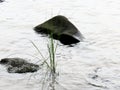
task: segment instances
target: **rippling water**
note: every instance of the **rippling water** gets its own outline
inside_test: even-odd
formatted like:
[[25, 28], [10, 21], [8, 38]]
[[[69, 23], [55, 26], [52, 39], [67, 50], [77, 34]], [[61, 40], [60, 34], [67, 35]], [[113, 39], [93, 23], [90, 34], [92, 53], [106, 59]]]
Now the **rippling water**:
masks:
[[[13, 0], [7, 0], [0, 4], [0, 58], [11, 57], [21, 57], [25, 58], [30, 59], [31, 62], [35, 62], [39, 61], [32, 56], [38, 56], [38, 53], [30, 42], [31, 39], [38, 47], [45, 56], [48, 55], [47, 48], [48, 40], [50, 39], [37, 34], [33, 31], [33, 27], [56, 15], [60, 14], [68, 17], [70, 21], [74, 23], [78, 28], [85, 38], [84, 42], [78, 44], [73, 47], [64, 46], [58, 42], [57, 55], [56, 53], [58, 68], [58, 72], [60, 73], [58, 81], [61, 85], [57, 90], [67, 89], [68, 90], [120, 90], [120, 0], [52, 0]], [[0, 90], [40, 90], [40, 85], [39, 76], [35, 78], [31, 78], [29, 82], [29, 80], [31, 73], [25, 74], [11, 74], [7, 73], [5, 67], [0, 65]], [[36, 74], [40, 72], [39, 70]]]

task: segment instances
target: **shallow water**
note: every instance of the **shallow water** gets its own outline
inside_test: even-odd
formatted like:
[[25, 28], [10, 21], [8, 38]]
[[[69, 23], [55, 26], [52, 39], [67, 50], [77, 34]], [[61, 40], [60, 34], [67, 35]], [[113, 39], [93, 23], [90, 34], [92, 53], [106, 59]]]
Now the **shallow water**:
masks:
[[[33, 56], [39, 56], [38, 53], [29, 40], [31, 40], [36, 44], [43, 54], [44, 56], [48, 56], [47, 46], [49, 39], [37, 34], [33, 31], [33, 27], [56, 15], [60, 14], [68, 17], [71, 22], [73, 22], [84, 36], [85, 38], [84, 42], [82, 42], [72, 47], [65, 46], [58, 42], [57, 54], [56, 54], [59, 74], [58, 81], [60, 85], [58, 85], [57, 90], [67, 89], [68, 90], [120, 90], [120, 32], [120, 1], [118, 0], [75, 0], [52, 0], [54, 1], [46, 0], [7, 0], [0, 4], [0, 58], [11, 57], [21, 57], [29, 59], [30, 61], [35, 63], [39, 60]], [[0, 90], [37, 90], [41, 90], [40, 83], [40, 78], [39, 74], [41, 71], [36, 72], [34, 76], [29, 80], [31, 73], [25, 74], [10, 74], [6, 72], [6, 68], [0, 65]]]

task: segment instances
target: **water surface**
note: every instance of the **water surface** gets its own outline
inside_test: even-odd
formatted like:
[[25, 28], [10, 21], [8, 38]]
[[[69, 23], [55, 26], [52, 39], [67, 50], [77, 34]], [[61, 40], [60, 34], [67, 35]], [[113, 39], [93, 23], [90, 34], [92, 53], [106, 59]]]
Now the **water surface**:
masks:
[[[38, 54], [38, 53], [29, 40], [31, 40], [36, 44], [43, 54], [43, 55], [47, 56], [48, 54], [47, 50], [47, 46], [49, 39], [37, 34], [33, 31], [33, 27], [47, 20], [52, 17], [60, 14], [65, 16], [78, 28], [85, 38], [84, 42], [79, 43], [73, 47], [64, 46], [59, 41], [56, 55], [58, 67], [59, 77], [58, 81], [60, 84], [57, 89], [58, 90], [66, 89], [69, 90], [120, 90], [120, 1], [118, 0], [60, 0], [52, 0], [54, 1], [46, 0], [7, 0], [0, 4], [0, 59], [7, 57], [21, 57], [29, 59], [30, 62], [36, 63], [39, 60], [32, 56], [38, 56], [42, 59]], [[6, 72], [6, 68], [0, 65], [0, 90], [40, 90], [40, 82], [39, 80], [41, 76], [39, 76], [40, 70], [36, 73], [36, 78], [33, 77], [29, 80], [31, 73], [25, 74], [10, 74]]]

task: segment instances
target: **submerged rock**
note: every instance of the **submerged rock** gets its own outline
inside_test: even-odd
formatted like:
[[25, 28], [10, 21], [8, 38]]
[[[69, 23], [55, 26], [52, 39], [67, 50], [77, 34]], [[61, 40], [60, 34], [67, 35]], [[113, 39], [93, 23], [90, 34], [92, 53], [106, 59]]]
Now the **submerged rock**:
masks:
[[57, 39], [58, 40], [65, 45], [68, 45], [77, 43], [83, 40], [83, 36], [82, 35], [79, 31], [66, 17], [59, 15], [57, 16], [56, 16], [49, 20], [35, 27], [34, 30], [39, 33], [44, 34], [50, 34], [48, 35], [52, 34], [54, 39]]
[[39, 70], [39, 66], [35, 64], [31, 63], [28, 62], [23, 59], [19, 58], [3, 58], [5, 59], [1, 59], [0, 64], [6, 65], [7, 67], [7, 71], [10, 73], [23, 73], [30, 72], [34, 72], [38, 70]]
[[6, 1], [4, 0], [0, 0], [0, 3]]

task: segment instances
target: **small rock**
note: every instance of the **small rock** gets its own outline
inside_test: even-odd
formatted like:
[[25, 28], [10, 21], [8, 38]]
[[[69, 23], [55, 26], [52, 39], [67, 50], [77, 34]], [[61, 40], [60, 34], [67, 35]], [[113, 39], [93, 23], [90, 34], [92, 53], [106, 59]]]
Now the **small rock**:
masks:
[[6, 1], [4, 0], [0, 0], [0, 3]]
[[3, 58], [5, 59], [1, 59], [0, 64], [5, 65], [6, 65], [7, 69], [8, 72], [11, 73], [23, 73], [30, 72], [34, 72], [38, 70], [39, 70], [39, 65], [38, 65], [31, 63], [28, 62], [21, 58]]

